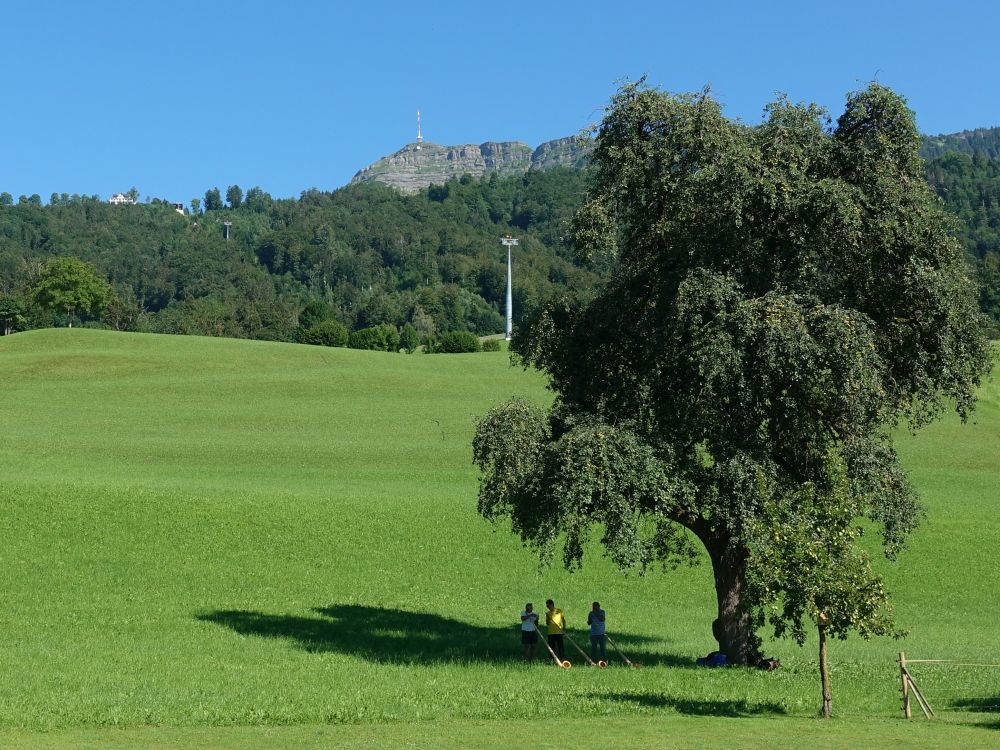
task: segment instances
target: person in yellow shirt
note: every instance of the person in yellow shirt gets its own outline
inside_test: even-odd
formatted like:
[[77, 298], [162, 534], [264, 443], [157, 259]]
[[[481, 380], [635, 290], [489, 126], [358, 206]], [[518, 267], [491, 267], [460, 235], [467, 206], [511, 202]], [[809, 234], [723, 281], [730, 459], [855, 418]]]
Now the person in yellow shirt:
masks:
[[564, 646], [565, 620], [563, 611], [555, 607], [552, 599], [547, 599], [546, 604], [547, 609], [546, 616], [546, 620], [548, 639], [549, 645], [561, 661], [565, 660]]

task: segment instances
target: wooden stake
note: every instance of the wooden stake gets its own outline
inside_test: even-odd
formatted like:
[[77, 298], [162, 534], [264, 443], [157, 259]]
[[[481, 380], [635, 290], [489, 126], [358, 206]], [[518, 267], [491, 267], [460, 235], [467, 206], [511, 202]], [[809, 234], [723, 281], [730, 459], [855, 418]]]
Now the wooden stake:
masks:
[[930, 719], [935, 716], [934, 712], [929, 703], [923, 695], [918, 686], [907, 670], [906, 673], [906, 678], [912, 693], [916, 698], [921, 709], [927, 719]]
[[901, 651], [899, 655], [900, 674], [901, 680], [901, 686], [903, 698], [903, 706], [904, 716], [907, 720], [912, 718], [909, 690], [909, 683], [908, 674], [906, 668], [906, 662], [905, 653]]

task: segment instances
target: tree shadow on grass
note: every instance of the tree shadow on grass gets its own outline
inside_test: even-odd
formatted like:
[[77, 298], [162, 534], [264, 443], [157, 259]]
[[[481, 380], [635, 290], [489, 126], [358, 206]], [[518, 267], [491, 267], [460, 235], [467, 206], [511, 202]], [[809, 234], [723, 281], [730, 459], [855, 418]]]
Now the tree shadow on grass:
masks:
[[742, 718], [766, 715], [783, 715], [788, 712], [782, 704], [766, 701], [755, 702], [744, 700], [698, 700], [687, 698], [678, 698], [664, 694], [631, 692], [620, 693], [591, 693], [588, 697], [610, 701], [632, 703], [643, 707], [672, 709], [686, 715]]
[[976, 721], [974, 726], [1000, 730], [1000, 694], [978, 698], [958, 699], [949, 702], [949, 708], [956, 710], [977, 713], [994, 714], [996, 718], [984, 721]]
[[[429, 613], [351, 604], [336, 604], [313, 610], [316, 616], [302, 616], [242, 610], [222, 610], [197, 616], [199, 620], [224, 626], [243, 635], [288, 639], [310, 653], [343, 653], [376, 662], [423, 664], [450, 662], [508, 662], [521, 660], [520, 629], [519, 622], [509, 626], [483, 627]], [[691, 666], [693, 659], [676, 655], [659, 653], [639, 647], [656, 639], [638, 635], [621, 634], [614, 636], [631, 659], [650, 666]], [[567, 658], [578, 664], [586, 663], [567, 643]], [[586, 635], [573, 638], [586, 650], [589, 643]], [[543, 646], [539, 645], [540, 659], [547, 656]]]

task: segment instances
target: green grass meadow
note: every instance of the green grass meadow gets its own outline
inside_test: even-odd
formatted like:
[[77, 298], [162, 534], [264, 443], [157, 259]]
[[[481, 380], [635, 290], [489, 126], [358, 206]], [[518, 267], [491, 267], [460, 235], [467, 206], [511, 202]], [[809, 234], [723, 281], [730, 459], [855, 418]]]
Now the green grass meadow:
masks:
[[[819, 688], [814, 646], [768, 641], [764, 649], [784, 664], [778, 672], [694, 669], [694, 658], [712, 649], [713, 590], [709, 565], [624, 578], [595, 548], [581, 572], [547, 569], [504, 528], [495, 528], [478, 517], [470, 443], [476, 418], [498, 401], [517, 394], [545, 404], [550, 397], [539, 374], [511, 367], [505, 354], [410, 356], [261, 342], [46, 329], [0, 338], [0, 380], [3, 390], [0, 454], [0, 747], [485, 747], [525, 743], [546, 747], [862, 746], [987, 747], [1000, 741], [1000, 668], [918, 665], [912, 671], [940, 717], [934, 722], [902, 720], [895, 654], [999, 665], [1000, 388], [987, 383], [974, 422], [963, 426], [952, 415], [917, 436], [901, 435], [899, 448], [929, 512], [899, 564], [884, 566], [907, 639], [833, 642], [834, 721], [818, 721]], [[521, 663], [516, 620], [525, 600], [541, 604], [551, 595], [578, 633], [594, 598], [607, 609], [609, 632], [643, 668], [587, 669], [578, 658], [570, 670]]]

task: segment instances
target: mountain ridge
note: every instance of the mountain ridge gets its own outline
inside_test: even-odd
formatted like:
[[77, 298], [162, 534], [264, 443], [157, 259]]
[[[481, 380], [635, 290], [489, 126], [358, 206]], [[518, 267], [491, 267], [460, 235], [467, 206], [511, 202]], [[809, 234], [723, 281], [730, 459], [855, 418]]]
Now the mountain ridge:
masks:
[[[480, 144], [441, 145], [429, 142], [419, 143], [413, 142], [359, 170], [349, 183], [377, 182], [395, 187], [410, 195], [433, 184], [439, 184], [468, 175], [476, 179], [494, 174], [503, 177], [521, 174], [531, 169], [548, 169], [555, 166], [581, 167], [586, 163], [594, 145], [594, 140], [581, 136], [568, 136], [545, 142], [534, 148], [521, 141], [487, 141]], [[988, 158], [1000, 158], [1000, 126], [965, 130], [955, 133], [922, 136], [921, 154], [927, 161], [948, 152], [979, 153]]]
[[433, 143], [412, 143], [358, 171], [352, 179], [351, 184], [375, 181], [395, 187], [406, 193], [414, 193], [433, 184], [442, 184], [451, 179], [469, 175], [475, 179], [495, 174], [501, 177], [522, 174], [532, 169], [547, 169], [557, 166], [579, 167], [585, 163], [593, 145], [592, 140], [576, 136], [570, 136], [545, 142], [534, 148], [520, 141], [487, 141], [481, 144], [466, 144], [445, 146]]

